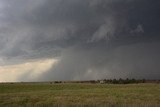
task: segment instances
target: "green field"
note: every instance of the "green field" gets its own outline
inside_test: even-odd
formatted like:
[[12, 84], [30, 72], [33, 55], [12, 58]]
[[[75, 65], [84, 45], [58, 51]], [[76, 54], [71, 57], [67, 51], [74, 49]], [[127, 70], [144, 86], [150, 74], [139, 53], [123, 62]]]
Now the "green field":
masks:
[[18, 83], [10, 84], [4, 83], [6, 84], [0, 84], [0, 107], [160, 107], [160, 84], [153, 84], [149, 83], [141, 84], [123, 84], [119, 85], [109, 84], [87, 84], [69, 83], [61, 84], [39, 83]]

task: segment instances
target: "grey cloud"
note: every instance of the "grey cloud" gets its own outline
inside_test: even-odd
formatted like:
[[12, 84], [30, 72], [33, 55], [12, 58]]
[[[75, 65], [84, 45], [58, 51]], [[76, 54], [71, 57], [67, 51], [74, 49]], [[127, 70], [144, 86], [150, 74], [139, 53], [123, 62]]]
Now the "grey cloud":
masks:
[[[80, 50], [83, 48], [74, 47], [76, 48], [69, 49], [62, 54], [64, 54], [62, 58], [57, 65], [53, 66], [53, 69], [52, 69], [48, 72], [44, 74], [39, 78], [46, 81], [51, 80], [86, 80], [90, 79], [109, 78], [136, 78], [140, 79], [142, 78], [155, 79], [159, 79], [159, 69], [160, 69], [158, 65], [160, 62], [160, 58], [156, 56], [160, 55], [160, 52], [156, 46], [160, 45], [159, 43], [139, 43], [137, 44], [133, 44], [124, 46], [116, 47], [111, 49], [103, 47], [96, 47], [88, 49], [86, 49]], [[155, 47], [154, 49], [152, 48]]]
[[142, 35], [144, 32], [143, 26], [139, 24], [138, 24], [136, 28], [135, 29], [131, 29], [130, 32], [133, 36], [136, 35]]
[[[0, 6], [1, 10], [0, 19], [0, 57], [6, 61], [6, 64], [12, 63], [13, 64], [24, 62], [31, 59], [34, 60], [46, 58], [60, 58], [59, 63], [41, 77], [40, 76], [39, 80], [45, 79], [56, 80], [86, 79], [103, 78], [105, 74], [107, 78], [120, 77], [124, 77], [151, 78], [160, 78], [158, 73], [159, 67], [155, 64], [159, 63], [159, 50], [158, 52], [160, 38], [159, 35], [160, 34], [159, 27], [160, 23], [159, 6], [160, 2], [157, 0], [154, 1], [150, 0], [113, 0], [88, 0], [84, 1], [78, 0], [33, 0], [4, 0], [0, 0], [1, 5]], [[142, 50], [138, 47], [144, 47]], [[139, 62], [143, 63], [141, 67]], [[153, 60], [150, 56], [154, 56]]]
[[110, 19], [106, 19], [106, 22], [100, 26], [101, 27], [97, 30], [96, 31], [93, 35], [91, 39], [91, 42], [98, 41], [102, 39], [104, 39], [108, 40], [114, 36], [115, 29], [116, 29], [114, 21], [111, 20], [113, 19], [108, 18]]

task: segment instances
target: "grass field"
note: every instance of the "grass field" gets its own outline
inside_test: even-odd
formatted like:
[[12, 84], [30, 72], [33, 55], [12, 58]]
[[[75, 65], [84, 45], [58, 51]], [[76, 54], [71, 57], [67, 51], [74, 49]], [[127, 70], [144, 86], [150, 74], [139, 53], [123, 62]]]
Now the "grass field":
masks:
[[10, 84], [4, 83], [6, 84], [0, 84], [0, 107], [160, 107], [160, 84], [154, 84], [149, 83], [141, 84], [123, 84], [119, 85], [107, 84], [87, 84], [69, 83], [61, 84], [39, 83], [18, 83]]

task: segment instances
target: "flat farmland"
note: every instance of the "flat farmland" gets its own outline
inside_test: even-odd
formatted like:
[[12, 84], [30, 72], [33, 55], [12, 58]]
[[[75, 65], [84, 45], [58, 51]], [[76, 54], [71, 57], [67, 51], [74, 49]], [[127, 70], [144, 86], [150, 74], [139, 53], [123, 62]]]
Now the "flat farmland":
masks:
[[48, 83], [1, 83], [0, 86], [0, 107], [160, 107], [160, 84], [156, 83], [150, 83], [130, 84], [100, 84], [78, 83], [56, 83], [58, 84], [52, 83], [54, 84]]

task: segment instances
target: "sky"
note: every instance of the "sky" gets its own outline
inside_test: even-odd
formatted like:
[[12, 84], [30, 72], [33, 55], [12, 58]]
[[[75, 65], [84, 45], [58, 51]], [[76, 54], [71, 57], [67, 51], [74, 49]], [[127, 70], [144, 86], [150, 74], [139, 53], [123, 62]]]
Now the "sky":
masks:
[[154, 79], [160, 79], [160, 0], [83, 0], [0, 0], [0, 82], [40, 81], [71, 80], [80, 80], [107, 79], [119, 78]]

